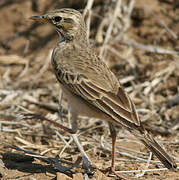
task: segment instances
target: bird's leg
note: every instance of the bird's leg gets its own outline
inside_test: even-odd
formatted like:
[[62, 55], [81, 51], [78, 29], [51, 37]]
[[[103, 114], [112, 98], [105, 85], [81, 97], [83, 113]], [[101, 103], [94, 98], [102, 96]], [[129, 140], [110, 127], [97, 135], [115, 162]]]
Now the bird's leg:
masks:
[[112, 123], [108, 123], [111, 137], [112, 139], [112, 156], [111, 167], [110, 167], [105, 170], [104, 171], [104, 172], [110, 174], [108, 173], [112, 173], [116, 175], [115, 168], [115, 157], [116, 143], [116, 139], [117, 135], [115, 127]]
[[109, 125], [110, 132], [112, 140], [112, 157], [111, 166], [111, 170], [112, 172], [115, 171], [115, 157], [116, 143], [116, 139], [117, 135], [116, 130], [113, 124], [112, 123], [108, 123]]
[[106, 174], [106, 172], [109, 176], [110, 173], [114, 174], [117, 178], [121, 179], [125, 179], [125, 178], [118, 175], [115, 171], [115, 155], [116, 145], [116, 141], [117, 133], [115, 127], [112, 123], [108, 123], [109, 127], [112, 140], [112, 156], [111, 167], [108, 168], [104, 170], [101, 170], [102, 172]]
[[63, 92], [61, 88], [59, 98], [59, 117], [60, 117], [62, 124], [64, 122], [63, 119], [63, 108], [62, 104], [63, 98]]
[[[82, 165], [84, 169], [86, 169], [89, 173], [90, 171], [89, 165], [91, 164], [91, 162], [89, 158], [83, 148], [78, 139], [78, 138], [77, 134], [72, 134], [72, 137], [78, 148], [82, 155], [83, 163], [83, 165]], [[76, 113], [72, 112], [71, 115], [72, 115], [71, 118], [68, 118], [69, 122], [69, 127], [72, 129], [77, 129], [78, 124], [77, 123], [77, 119], [78, 117]]]

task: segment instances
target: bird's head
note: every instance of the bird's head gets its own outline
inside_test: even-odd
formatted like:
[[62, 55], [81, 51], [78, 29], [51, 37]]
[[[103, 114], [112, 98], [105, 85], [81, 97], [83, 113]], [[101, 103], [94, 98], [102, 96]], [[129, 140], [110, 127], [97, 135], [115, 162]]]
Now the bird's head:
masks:
[[[40, 16], [32, 16], [31, 19], [44, 23], [49, 23], [56, 27], [56, 29], [61, 35], [63, 37], [67, 39], [71, 40], [77, 36], [85, 36], [85, 37], [82, 38], [86, 38], [86, 28], [83, 18], [81, 14], [81, 13], [76, 10], [68, 8], [62, 8], [64, 9], [59, 9]], [[76, 37], [79, 38], [81, 37]]]

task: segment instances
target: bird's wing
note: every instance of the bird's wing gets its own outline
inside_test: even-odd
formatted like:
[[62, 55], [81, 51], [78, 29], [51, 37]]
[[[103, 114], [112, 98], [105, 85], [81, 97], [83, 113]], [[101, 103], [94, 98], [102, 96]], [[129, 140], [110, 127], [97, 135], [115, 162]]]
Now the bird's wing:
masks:
[[57, 77], [60, 82], [64, 85], [73, 93], [79, 96], [85, 100], [89, 103], [107, 114], [117, 121], [125, 126], [127, 126], [131, 127], [131, 125], [136, 124], [134, 125], [140, 126], [140, 121], [136, 112], [135, 107], [133, 103], [127, 94], [124, 90], [119, 84], [116, 77], [114, 75], [107, 67], [108, 66], [101, 66], [105, 72], [102, 73], [97, 71], [90, 72], [91, 76], [86, 77], [85, 74], [87, 73], [74, 73], [70, 71], [64, 71], [61, 69], [56, 69]]

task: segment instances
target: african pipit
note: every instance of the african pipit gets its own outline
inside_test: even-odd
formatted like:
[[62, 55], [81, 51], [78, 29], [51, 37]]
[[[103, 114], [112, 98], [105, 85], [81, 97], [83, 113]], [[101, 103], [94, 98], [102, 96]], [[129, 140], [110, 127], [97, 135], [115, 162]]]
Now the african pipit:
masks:
[[62, 128], [72, 133], [76, 132], [78, 127], [77, 122], [78, 115], [86, 116], [105, 120], [108, 122], [112, 140], [112, 159], [111, 170], [114, 171], [116, 135], [115, 125], [124, 127], [125, 128], [138, 139], [151, 151], [155, 154], [158, 158], [168, 169], [172, 169], [176, 168], [175, 162], [144, 128], [137, 114], [134, 104], [128, 95], [121, 86], [117, 78], [110, 70], [104, 61], [98, 57], [89, 45], [86, 34], [87, 30], [81, 14], [76, 10], [64, 8], [66, 9], [59, 9], [41, 16], [33, 16], [31, 19], [43, 22], [47, 22], [55, 26], [57, 31], [61, 37], [53, 51], [52, 58], [52, 64], [57, 79], [60, 84], [63, 91], [66, 96], [69, 103], [72, 116], [72, 129]]

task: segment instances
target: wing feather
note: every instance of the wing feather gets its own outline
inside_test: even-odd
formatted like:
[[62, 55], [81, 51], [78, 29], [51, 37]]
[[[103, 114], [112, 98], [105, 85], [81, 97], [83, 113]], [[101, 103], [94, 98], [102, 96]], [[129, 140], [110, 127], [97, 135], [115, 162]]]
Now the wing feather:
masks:
[[114, 112], [119, 116], [131, 122], [137, 124], [135, 125], [140, 125], [140, 121], [138, 117], [136, 112], [135, 107], [128, 95], [125, 92], [120, 86], [117, 93], [118, 94], [111, 93], [113, 92], [108, 92], [99, 88], [100, 87], [95, 86], [95, 84], [87, 81], [88, 82], [83, 81], [81, 81], [83, 82], [79, 85], [84, 87], [84, 85], [85, 83], [85, 87], [91, 88], [93, 91], [100, 93], [100, 95], [98, 99], [95, 99], [99, 102], [101, 101], [106, 105]]
[[68, 72], [63, 73], [61, 70], [60, 74], [62, 78], [60, 78], [60, 82], [64, 84], [66, 84], [66, 86], [70, 91], [86, 100], [89, 103], [94, 106], [98, 108], [102, 111], [106, 113], [114, 119], [126, 126], [133, 124], [140, 126], [140, 121], [137, 115], [134, 104], [132, 102], [129, 97], [120, 85], [117, 92], [106, 91], [106, 89], [98, 85], [94, 82], [91, 81], [82, 75], [78, 74], [72, 74]]

